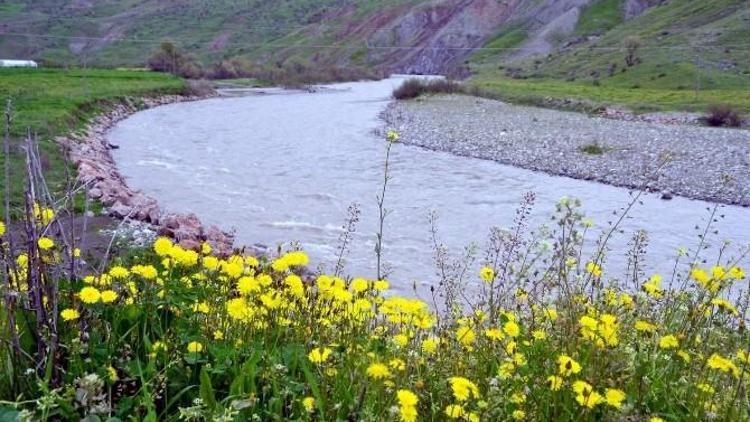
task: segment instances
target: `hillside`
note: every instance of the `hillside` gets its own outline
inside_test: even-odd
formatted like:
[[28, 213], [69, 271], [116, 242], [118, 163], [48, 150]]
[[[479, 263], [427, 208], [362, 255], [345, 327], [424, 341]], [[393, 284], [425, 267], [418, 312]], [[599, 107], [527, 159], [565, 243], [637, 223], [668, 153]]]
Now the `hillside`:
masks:
[[[224, 59], [242, 57], [264, 67], [305, 67], [358, 66], [405, 73], [439, 73], [473, 77], [473, 83], [508, 96], [573, 96], [600, 86], [585, 98], [630, 97], [616, 102], [631, 106], [641, 97], [651, 98], [650, 89], [669, 91], [654, 102], [682, 108], [690, 105], [689, 93], [702, 103], [723, 99], [722, 95], [712, 96], [711, 91], [746, 89], [750, 84], [750, 2], [746, 0], [719, 0], [708, 3], [691, 0], [283, 0], [272, 2], [257, 0], [136, 0], [14, 1], [0, 4], [0, 57], [32, 58], [63, 65], [114, 66], [143, 66], [151, 52], [165, 39], [170, 39], [208, 67]], [[669, 102], [673, 91], [678, 100]], [[631, 43], [631, 56], [625, 43]]]
[[[705, 96], [740, 105], [741, 96], [722, 98], [722, 92], [749, 90], [750, 83], [750, 1], [720, 0], [708, 3], [685, 0], [655, 2], [638, 17], [630, 16], [634, 2], [617, 0], [599, 0], [580, 10], [576, 23], [559, 32], [551, 32], [548, 28], [525, 27], [501, 34], [486, 45], [510, 48], [480, 51], [471, 58], [471, 66], [478, 84], [498, 90], [520, 90], [550, 93], [549, 82], [563, 80], [570, 83], [566, 87], [554, 82], [559, 93], [589, 91], [588, 97], [596, 96], [629, 95], [626, 104], [661, 93], [665, 97], [672, 97], [681, 106]], [[633, 50], [629, 58], [628, 46]]]

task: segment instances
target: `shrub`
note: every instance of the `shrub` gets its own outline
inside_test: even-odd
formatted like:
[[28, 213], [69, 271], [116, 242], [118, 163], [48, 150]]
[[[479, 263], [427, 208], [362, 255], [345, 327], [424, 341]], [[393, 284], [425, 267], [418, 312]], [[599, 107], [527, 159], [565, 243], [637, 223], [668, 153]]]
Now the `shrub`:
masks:
[[707, 125], [714, 127], [720, 127], [724, 126], [729, 127], [741, 127], [743, 124], [743, 115], [737, 110], [728, 105], [711, 105], [704, 119]]
[[579, 148], [584, 153], [591, 155], [602, 155], [605, 151], [606, 149], [598, 143], [596, 142], [594, 143], [585, 145]]
[[425, 80], [414, 78], [406, 81], [400, 86], [393, 91], [393, 97], [398, 100], [413, 99], [425, 94], [445, 94], [466, 93], [464, 86], [452, 80], [444, 79]]

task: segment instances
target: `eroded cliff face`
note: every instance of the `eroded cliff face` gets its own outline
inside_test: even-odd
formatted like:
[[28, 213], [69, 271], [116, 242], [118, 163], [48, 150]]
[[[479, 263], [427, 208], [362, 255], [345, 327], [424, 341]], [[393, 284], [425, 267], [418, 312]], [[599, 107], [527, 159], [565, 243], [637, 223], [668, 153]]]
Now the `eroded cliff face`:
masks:
[[475, 48], [479, 47], [504, 24], [512, 18], [517, 7], [524, 0], [439, 0], [418, 6], [394, 20], [389, 28], [378, 31], [367, 39], [375, 60], [383, 62], [393, 69], [408, 73], [445, 73], [457, 67]]
[[664, 3], [665, 0], [626, 0], [624, 6], [625, 19], [630, 19], [638, 16], [642, 13], [649, 8], [659, 4]]
[[[514, 25], [527, 30], [528, 38], [515, 53], [507, 55], [511, 59], [521, 60], [532, 56], [551, 52], [555, 46], [555, 40], [572, 34], [584, 9], [596, 0], [435, 0], [407, 9], [403, 9], [380, 23], [382, 27], [365, 36], [370, 61], [382, 64], [390, 70], [408, 73], [437, 74], [449, 73], [461, 68], [462, 62], [493, 36]], [[623, 13], [626, 18], [634, 17], [664, 0], [628, 0], [623, 3]]]

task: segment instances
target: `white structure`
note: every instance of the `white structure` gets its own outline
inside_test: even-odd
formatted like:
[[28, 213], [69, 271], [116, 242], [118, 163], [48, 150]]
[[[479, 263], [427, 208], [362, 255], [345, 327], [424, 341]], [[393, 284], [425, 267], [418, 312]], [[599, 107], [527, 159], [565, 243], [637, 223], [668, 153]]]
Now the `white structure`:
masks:
[[37, 62], [29, 60], [6, 60], [0, 59], [0, 66], [5, 68], [10, 67], [30, 67], [34, 68], [38, 67]]

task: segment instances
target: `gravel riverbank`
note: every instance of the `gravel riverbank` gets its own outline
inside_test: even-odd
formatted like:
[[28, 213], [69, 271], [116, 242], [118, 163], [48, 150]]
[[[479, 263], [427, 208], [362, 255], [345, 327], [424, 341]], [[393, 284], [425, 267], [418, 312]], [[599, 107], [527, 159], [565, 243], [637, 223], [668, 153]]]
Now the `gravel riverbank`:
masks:
[[403, 143], [475, 158], [487, 159], [528, 169], [631, 188], [645, 188], [652, 191], [662, 191], [667, 199], [673, 194], [692, 198], [737, 205], [750, 206], [750, 130], [709, 128], [696, 126], [622, 121], [569, 112], [512, 105], [498, 101], [458, 95], [430, 97], [392, 103], [383, 115], [388, 127], [399, 129]]

